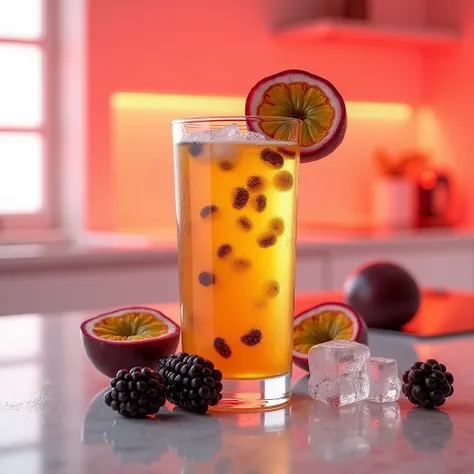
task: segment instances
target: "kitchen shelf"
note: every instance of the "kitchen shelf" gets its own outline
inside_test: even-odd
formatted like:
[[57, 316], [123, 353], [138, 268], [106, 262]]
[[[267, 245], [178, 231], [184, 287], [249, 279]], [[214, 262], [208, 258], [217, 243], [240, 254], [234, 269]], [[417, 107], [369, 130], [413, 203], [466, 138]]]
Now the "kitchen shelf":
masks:
[[282, 28], [274, 33], [279, 40], [291, 42], [307, 42], [317, 40], [325, 40], [343, 42], [359, 42], [381, 44], [379, 43], [408, 44], [414, 46], [445, 46], [455, 44], [461, 39], [458, 31], [433, 27], [409, 27], [385, 25], [377, 25], [369, 21], [339, 18], [319, 18], [314, 20], [299, 23]]

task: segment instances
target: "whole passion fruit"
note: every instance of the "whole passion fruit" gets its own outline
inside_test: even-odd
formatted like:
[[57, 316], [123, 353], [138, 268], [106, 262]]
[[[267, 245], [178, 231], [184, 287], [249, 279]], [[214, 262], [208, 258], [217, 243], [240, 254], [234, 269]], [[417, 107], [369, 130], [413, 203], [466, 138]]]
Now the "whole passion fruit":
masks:
[[178, 345], [180, 333], [180, 327], [159, 311], [148, 307], [128, 307], [96, 316], [85, 321], [81, 325], [82, 340], [87, 355], [91, 363], [103, 374], [111, 378], [121, 369], [129, 370], [137, 366], [144, 366], [156, 369], [160, 358], [174, 353]]
[[296, 365], [308, 371], [308, 354], [310, 349], [317, 344], [334, 340], [345, 340], [358, 342], [364, 344], [368, 344], [368, 336], [367, 327], [364, 321], [353, 308], [345, 304], [340, 303], [328, 302], [310, 308], [295, 316], [293, 327], [293, 360]]
[[411, 274], [404, 268], [394, 263], [382, 261], [368, 264], [358, 269], [348, 277], [344, 284], [344, 301], [355, 308], [365, 321], [369, 328], [373, 328], [397, 330], [412, 319], [419, 309], [421, 298], [419, 286]]

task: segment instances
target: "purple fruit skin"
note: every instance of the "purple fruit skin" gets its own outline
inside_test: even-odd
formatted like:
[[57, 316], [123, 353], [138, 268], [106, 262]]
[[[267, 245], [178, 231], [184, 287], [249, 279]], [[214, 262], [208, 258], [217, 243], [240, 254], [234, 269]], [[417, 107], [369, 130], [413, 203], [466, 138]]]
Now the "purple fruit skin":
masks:
[[104, 375], [110, 378], [114, 377], [118, 370], [123, 369], [130, 369], [136, 366], [149, 367], [156, 370], [160, 357], [169, 355], [174, 353], [178, 345], [179, 339], [179, 332], [168, 337], [157, 340], [146, 340], [129, 343], [125, 342], [112, 344], [95, 339], [82, 333], [81, 335], [86, 354], [89, 360], [96, 369]]
[[381, 261], [369, 264], [359, 269], [348, 277], [344, 285], [344, 296], [345, 302], [353, 307], [365, 321], [369, 328], [388, 329], [399, 329], [413, 318], [419, 309], [421, 298], [420, 290], [416, 281], [404, 268], [390, 262]]

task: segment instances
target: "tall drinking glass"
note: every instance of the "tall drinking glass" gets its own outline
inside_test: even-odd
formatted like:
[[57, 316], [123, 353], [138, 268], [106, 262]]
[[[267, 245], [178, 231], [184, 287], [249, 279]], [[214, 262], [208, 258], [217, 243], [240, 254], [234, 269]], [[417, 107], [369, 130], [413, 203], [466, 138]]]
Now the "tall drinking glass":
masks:
[[[227, 409], [272, 408], [286, 403], [291, 397], [290, 385], [292, 361], [292, 330], [293, 316], [297, 193], [299, 159], [300, 121], [291, 117], [239, 117], [183, 119], [172, 121], [174, 149], [182, 338], [183, 351], [210, 359], [223, 373], [223, 398], [216, 408]], [[271, 140], [267, 136], [278, 137]]]

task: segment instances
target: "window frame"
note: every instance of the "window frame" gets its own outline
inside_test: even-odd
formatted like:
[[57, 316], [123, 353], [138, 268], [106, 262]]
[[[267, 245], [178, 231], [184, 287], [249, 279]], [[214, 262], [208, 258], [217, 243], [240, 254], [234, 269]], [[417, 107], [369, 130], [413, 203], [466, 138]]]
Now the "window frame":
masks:
[[37, 46], [41, 49], [42, 67], [42, 122], [38, 127], [10, 126], [11, 127], [0, 126], [0, 132], [23, 133], [38, 133], [42, 138], [43, 147], [42, 151], [43, 167], [42, 181], [43, 193], [43, 209], [37, 213], [26, 214], [22, 213], [0, 214], [0, 243], [5, 239], [10, 240], [12, 234], [28, 230], [34, 234], [46, 230], [60, 227], [59, 216], [60, 203], [58, 179], [57, 173], [56, 139], [53, 134], [55, 128], [55, 106], [54, 93], [56, 89], [56, 64], [54, 54], [55, 50], [54, 46], [56, 35], [56, 24], [54, 12], [53, 0], [42, 0], [42, 36], [36, 39], [7, 38], [0, 35], [0, 44], [23, 45]]

